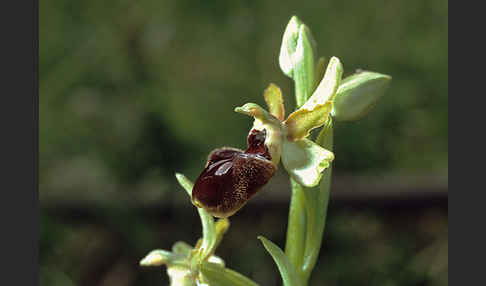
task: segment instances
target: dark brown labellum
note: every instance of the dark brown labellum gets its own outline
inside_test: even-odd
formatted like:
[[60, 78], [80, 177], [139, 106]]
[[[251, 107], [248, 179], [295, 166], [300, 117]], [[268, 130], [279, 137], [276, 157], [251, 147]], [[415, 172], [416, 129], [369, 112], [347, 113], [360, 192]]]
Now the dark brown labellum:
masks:
[[193, 201], [198, 207], [202, 207], [214, 216], [221, 218], [229, 217], [246, 204], [246, 203], [261, 187], [265, 185], [276, 172], [276, 168], [271, 161], [271, 157], [264, 143], [266, 135], [266, 131], [251, 130], [247, 138], [248, 146], [246, 151], [234, 148], [225, 147], [212, 151], [209, 156], [205, 168], [195, 183], [192, 194]]

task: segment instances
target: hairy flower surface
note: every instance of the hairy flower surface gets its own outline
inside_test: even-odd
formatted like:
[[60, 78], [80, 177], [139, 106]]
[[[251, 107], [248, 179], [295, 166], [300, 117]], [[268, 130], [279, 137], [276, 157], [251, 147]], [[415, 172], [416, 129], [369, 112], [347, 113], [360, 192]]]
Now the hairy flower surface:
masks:
[[216, 217], [224, 218], [230, 216], [246, 204], [246, 203], [260, 188], [266, 184], [275, 173], [277, 168], [272, 162], [268, 149], [264, 144], [266, 137], [266, 130], [260, 131], [252, 128], [247, 139], [248, 143], [248, 147], [246, 151], [228, 147], [217, 149], [210, 153], [205, 168], [195, 183], [192, 195], [193, 202], [198, 206], [205, 208], [211, 214]]

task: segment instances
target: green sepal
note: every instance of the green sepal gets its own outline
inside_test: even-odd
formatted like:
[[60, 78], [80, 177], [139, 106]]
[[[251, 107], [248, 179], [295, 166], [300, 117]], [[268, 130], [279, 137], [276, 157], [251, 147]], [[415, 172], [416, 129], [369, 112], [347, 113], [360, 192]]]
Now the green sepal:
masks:
[[288, 258], [282, 250], [275, 244], [269, 240], [262, 236], [257, 237], [263, 244], [265, 248], [269, 253], [272, 257], [278, 268], [282, 278], [284, 286], [299, 286], [304, 285], [300, 281], [300, 279], [297, 274], [294, 267]]
[[315, 90], [312, 95], [300, 108], [301, 109], [313, 110], [317, 106], [321, 105], [329, 101], [333, 101], [341, 81], [342, 76], [343, 72], [343, 67], [341, 61], [336, 57], [332, 57], [330, 60], [323, 78]]
[[323, 78], [325, 74], [327, 65], [326, 66], [327, 60], [325, 57], [320, 57], [317, 62], [316, 64], [315, 73], [315, 78], [313, 87], [312, 92], [313, 93]]
[[165, 250], [154, 250], [149, 253], [140, 261], [140, 265], [143, 266], [155, 266], [168, 265], [172, 265], [177, 259], [177, 255]]
[[294, 180], [301, 185], [307, 187], [313, 187], [318, 184], [322, 176], [322, 172], [329, 167], [334, 158], [334, 154], [330, 151], [323, 148], [309, 139], [303, 139], [295, 141], [284, 140], [282, 144], [282, 155], [281, 157], [283, 166]]
[[383, 95], [388, 87], [391, 80], [390, 76], [374, 72], [366, 71], [362, 71], [345, 78], [340, 85], [337, 91], [335, 99], [334, 108], [331, 115], [337, 120], [342, 121], [353, 121], [359, 119], [365, 115], [375, 106], [377, 102]]
[[310, 130], [320, 127], [328, 120], [333, 109], [333, 100], [340, 84], [343, 71], [342, 65], [338, 58], [332, 57], [329, 63], [323, 78], [311, 97], [298, 109], [289, 115], [287, 119], [284, 123], [287, 127], [287, 139], [293, 141], [305, 138], [309, 135]]
[[247, 103], [243, 105], [244, 106], [234, 108], [234, 111], [243, 114], [254, 117], [257, 120], [261, 122], [261, 124], [273, 124], [277, 126], [279, 126], [279, 121], [276, 117], [272, 115], [262, 107], [255, 103]]

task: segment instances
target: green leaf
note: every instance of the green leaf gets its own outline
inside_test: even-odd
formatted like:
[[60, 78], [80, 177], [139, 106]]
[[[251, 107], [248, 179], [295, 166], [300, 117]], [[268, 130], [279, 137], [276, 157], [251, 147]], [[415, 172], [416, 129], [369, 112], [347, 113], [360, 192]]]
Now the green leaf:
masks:
[[375, 106], [377, 102], [383, 95], [388, 87], [391, 80], [390, 76], [374, 72], [366, 71], [362, 71], [344, 79], [338, 88], [333, 110], [332, 114], [335, 119], [341, 121], [350, 121], [357, 120], [365, 115]]
[[209, 262], [203, 262], [201, 266], [200, 271], [202, 275], [202, 280], [206, 283], [211, 286], [258, 286], [258, 284], [241, 274], [228, 268], [226, 268], [218, 264]]
[[[210, 256], [214, 251], [217, 241], [217, 237], [214, 220], [212, 216], [206, 211], [202, 208], [197, 208], [201, 220], [203, 231], [200, 259], [204, 260]], [[176, 177], [179, 183], [186, 191], [192, 198], [192, 191], [194, 184], [186, 177], [180, 173], [176, 173]]]
[[293, 266], [283, 251], [279, 247], [269, 240], [262, 236], [257, 237], [261, 240], [265, 248], [273, 258], [280, 272], [283, 282], [284, 286], [301, 286], [299, 278]]
[[283, 141], [282, 148], [282, 163], [285, 168], [293, 179], [298, 183], [306, 187], [313, 187], [318, 184], [322, 176], [323, 171], [330, 166], [330, 164], [334, 158], [334, 154], [308, 139], [303, 139], [294, 142], [286, 140]]

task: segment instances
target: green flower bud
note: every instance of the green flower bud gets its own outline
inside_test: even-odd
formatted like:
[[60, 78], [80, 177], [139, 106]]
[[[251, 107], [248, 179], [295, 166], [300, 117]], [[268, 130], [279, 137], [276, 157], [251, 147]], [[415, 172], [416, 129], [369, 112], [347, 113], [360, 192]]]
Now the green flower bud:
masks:
[[294, 15], [290, 20], [287, 26], [283, 35], [281, 47], [279, 57], [279, 62], [281, 69], [286, 76], [292, 77], [293, 72], [295, 64], [293, 58], [293, 56], [296, 52], [299, 33], [299, 28], [302, 24], [299, 19]]
[[383, 95], [389, 84], [391, 79], [390, 76], [374, 72], [367, 71], [363, 71], [347, 77], [343, 80], [338, 89], [334, 102], [334, 108], [331, 114], [336, 120], [343, 121], [349, 121], [358, 120], [369, 112], [376, 104], [379, 99]]
[[293, 79], [295, 83], [296, 89], [297, 106], [301, 106], [305, 100], [309, 97], [313, 89], [315, 82], [314, 76], [315, 70], [314, 52], [315, 44], [311, 33], [307, 26], [300, 21], [296, 16], [293, 16], [289, 22], [286, 28], [282, 39], [282, 43], [279, 56], [279, 63], [282, 70], [285, 74]]

